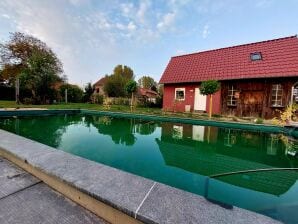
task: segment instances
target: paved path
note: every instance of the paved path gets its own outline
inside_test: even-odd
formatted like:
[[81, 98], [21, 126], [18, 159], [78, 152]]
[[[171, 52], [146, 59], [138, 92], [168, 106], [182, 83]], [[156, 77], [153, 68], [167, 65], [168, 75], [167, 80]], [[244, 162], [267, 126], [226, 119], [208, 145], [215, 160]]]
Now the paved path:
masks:
[[107, 223], [82, 207], [67, 199], [63, 196], [49, 187], [38, 179], [4, 159], [0, 157], [0, 223], [3, 224], [49, 224], [88, 224], [92, 223], [107, 224]]

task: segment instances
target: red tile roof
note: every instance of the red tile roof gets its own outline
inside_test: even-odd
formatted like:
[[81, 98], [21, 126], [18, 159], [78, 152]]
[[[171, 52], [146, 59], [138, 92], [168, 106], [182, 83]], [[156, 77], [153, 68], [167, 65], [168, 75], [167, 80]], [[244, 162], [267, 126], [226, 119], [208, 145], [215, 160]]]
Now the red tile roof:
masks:
[[107, 79], [107, 76], [103, 77], [96, 82], [93, 86], [103, 86], [105, 83]]
[[[184, 55], [172, 57], [161, 78], [160, 83], [177, 83], [198, 82], [212, 79], [219, 80], [241, 79], [252, 78], [287, 77], [294, 76], [298, 77], [298, 39], [296, 35], [288, 37], [260, 42], [212, 50]], [[261, 52], [262, 60], [254, 61], [250, 60], [250, 53]]]
[[150, 89], [144, 88], [138, 88], [138, 94], [142, 96], [146, 96], [150, 97], [151, 96], [158, 96], [158, 93], [157, 92]]

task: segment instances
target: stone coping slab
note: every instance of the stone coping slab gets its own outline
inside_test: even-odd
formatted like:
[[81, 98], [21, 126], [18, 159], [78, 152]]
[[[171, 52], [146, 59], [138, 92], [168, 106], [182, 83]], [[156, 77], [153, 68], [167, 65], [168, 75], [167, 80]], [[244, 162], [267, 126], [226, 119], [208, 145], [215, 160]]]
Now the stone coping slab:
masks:
[[33, 167], [49, 175], [53, 176], [86, 194], [144, 223], [248, 223], [264, 224], [271, 223], [280, 223], [268, 217], [243, 209], [235, 207], [231, 209], [227, 209], [213, 203], [198, 195], [190, 193], [138, 176], [98, 163], [90, 161], [80, 157], [66, 153], [23, 137], [8, 132], [0, 129], [0, 151], [10, 154], [24, 161]]

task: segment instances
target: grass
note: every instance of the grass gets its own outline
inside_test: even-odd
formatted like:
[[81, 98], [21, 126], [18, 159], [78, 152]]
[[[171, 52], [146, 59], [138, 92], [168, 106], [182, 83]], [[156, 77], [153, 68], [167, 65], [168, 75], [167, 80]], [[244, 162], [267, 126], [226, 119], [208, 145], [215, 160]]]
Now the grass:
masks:
[[[55, 104], [49, 105], [23, 105], [25, 104], [18, 105], [13, 101], [0, 101], [0, 108], [34, 108], [57, 109], [82, 109], [95, 110], [104, 111], [108, 110], [103, 107], [103, 106], [98, 104], [82, 103]], [[137, 107], [132, 112], [138, 114], [146, 114], [162, 116], [184, 117], [188, 118], [197, 119], [207, 120], [208, 118], [206, 113], [192, 113], [164, 112], [159, 108]], [[214, 114], [211, 120], [219, 121], [223, 121], [245, 123], [255, 123], [254, 119], [246, 120], [233, 116], [225, 116]], [[123, 105], [112, 105], [108, 111], [119, 112], [131, 112], [129, 106]], [[263, 124], [271, 124], [271, 122], [265, 122], [264, 120]]]
[[[100, 110], [106, 110], [103, 106], [98, 104], [82, 103], [70, 103], [66, 104], [62, 103], [61, 104], [41, 105], [28, 105], [22, 104], [18, 105], [13, 101], [1, 101], [0, 99], [0, 108], [35, 108], [56, 109], [79, 109]], [[160, 108], [152, 108], [138, 107], [133, 111], [136, 113], [143, 113], [158, 114], [162, 114], [162, 112]], [[122, 112], [130, 112], [130, 107], [125, 105], [112, 105], [109, 111]]]

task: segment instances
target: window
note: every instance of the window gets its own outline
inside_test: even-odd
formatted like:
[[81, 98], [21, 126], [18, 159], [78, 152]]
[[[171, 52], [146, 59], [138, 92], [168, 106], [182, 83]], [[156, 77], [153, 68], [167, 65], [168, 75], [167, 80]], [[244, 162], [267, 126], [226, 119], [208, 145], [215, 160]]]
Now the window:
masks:
[[262, 60], [262, 56], [260, 52], [254, 52], [256, 53], [251, 53], [250, 58], [252, 61], [261, 60]]
[[181, 100], [179, 101], [185, 100], [185, 88], [175, 88], [175, 100]]
[[275, 84], [273, 85], [272, 86], [272, 99], [271, 97], [272, 101], [271, 100], [272, 104], [273, 107], [277, 107], [282, 106], [282, 98], [283, 92], [282, 85], [280, 84]]
[[230, 106], [236, 106], [237, 102], [237, 100], [235, 96], [235, 93], [238, 92], [234, 87], [232, 84], [228, 90], [228, 98], [227, 105]]
[[183, 126], [178, 126], [174, 125], [173, 128], [172, 137], [175, 139], [182, 139], [183, 137]]

